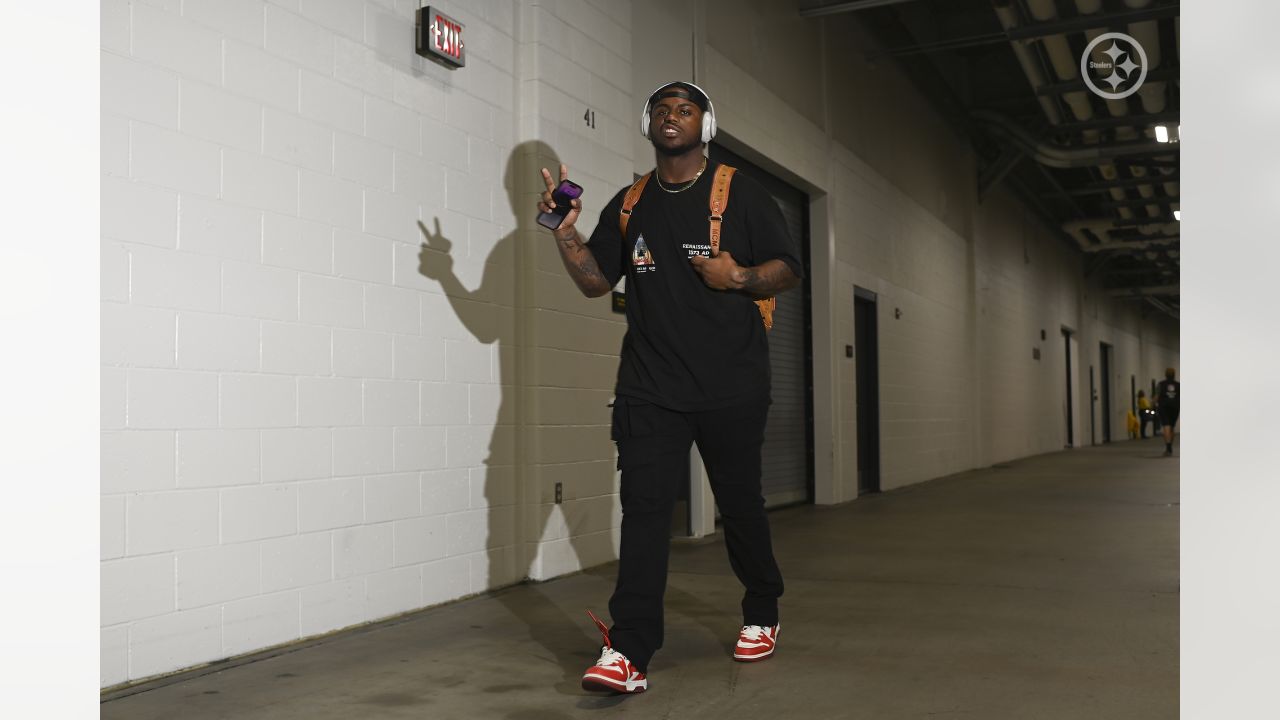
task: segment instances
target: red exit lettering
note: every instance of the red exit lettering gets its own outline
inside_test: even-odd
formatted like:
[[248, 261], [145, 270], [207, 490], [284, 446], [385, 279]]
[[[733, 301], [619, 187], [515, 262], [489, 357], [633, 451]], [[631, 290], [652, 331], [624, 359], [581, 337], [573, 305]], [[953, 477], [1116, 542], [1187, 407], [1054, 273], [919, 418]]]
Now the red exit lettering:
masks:
[[463, 38], [465, 26], [448, 15], [430, 6], [418, 10], [415, 16], [415, 50], [417, 54], [439, 62], [453, 69], [465, 66], [466, 57], [465, 44]]
[[462, 26], [453, 22], [438, 14], [434, 19], [432, 25], [433, 39], [436, 49], [454, 58], [461, 58], [463, 46], [461, 37]]

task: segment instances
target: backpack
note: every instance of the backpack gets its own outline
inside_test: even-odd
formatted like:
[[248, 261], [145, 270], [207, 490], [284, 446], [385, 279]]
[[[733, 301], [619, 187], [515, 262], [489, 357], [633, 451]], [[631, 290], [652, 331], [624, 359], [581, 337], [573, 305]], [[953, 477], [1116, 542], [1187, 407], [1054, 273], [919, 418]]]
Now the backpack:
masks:
[[[730, 184], [736, 168], [721, 164], [715, 172], [709, 204], [710, 240], [713, 255], [718, 253], [720, 242], [720, 227], [723, 220], [723, 213], [727, 207]], [[619, 226], [624, 241], [630, 217], [647, 183], [654, 171], [650, 171], [634, 183], [625, 195], [619, 218]], [[768, 330], [773, 325], [772, 315], [776, 305], [776, 296], [754, 300], [758, 307], [764, 327]]]

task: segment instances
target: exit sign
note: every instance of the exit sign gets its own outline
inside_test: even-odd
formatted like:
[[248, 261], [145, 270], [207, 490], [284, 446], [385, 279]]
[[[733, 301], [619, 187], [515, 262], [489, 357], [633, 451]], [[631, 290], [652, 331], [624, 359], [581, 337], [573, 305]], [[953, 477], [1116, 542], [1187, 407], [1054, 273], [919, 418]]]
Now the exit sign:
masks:
[[453, 67], [465, 67], [465, 45], [463, 37], [463, 24], [432, 7], [428, 6], [417, 11], [417, 37], [416, 50], [419, 55], [436, 60]]

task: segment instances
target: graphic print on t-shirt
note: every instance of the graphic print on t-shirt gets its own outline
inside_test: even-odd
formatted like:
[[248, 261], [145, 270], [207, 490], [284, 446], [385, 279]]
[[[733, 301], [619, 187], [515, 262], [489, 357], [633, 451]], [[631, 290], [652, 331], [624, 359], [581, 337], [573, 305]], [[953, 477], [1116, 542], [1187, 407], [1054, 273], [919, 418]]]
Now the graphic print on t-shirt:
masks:
[[651, 253], [641, 233], [637, 238], [632, 254], [632, 261], [635, 272], [639, 273], [648, 272], [656, 269]]
[[704, 257], [711, 257], [711, 244], [683, 243], [682, 247], [686, 252], [688, 257], [691, 258], [696, 255], [700, 255]]

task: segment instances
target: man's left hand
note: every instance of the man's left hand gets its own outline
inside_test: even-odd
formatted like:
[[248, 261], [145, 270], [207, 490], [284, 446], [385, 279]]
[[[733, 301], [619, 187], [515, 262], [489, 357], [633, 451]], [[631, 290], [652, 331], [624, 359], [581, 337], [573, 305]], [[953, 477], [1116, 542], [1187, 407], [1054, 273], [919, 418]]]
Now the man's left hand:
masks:
[[728, 251], [721, 251], [710, 258], [699, 255], [695, 255], [690, 258], [692, 266], [708, 287], [718, 290], [731, 290], [741, 288], [743, 283], [744, 268], [739, 266]]

